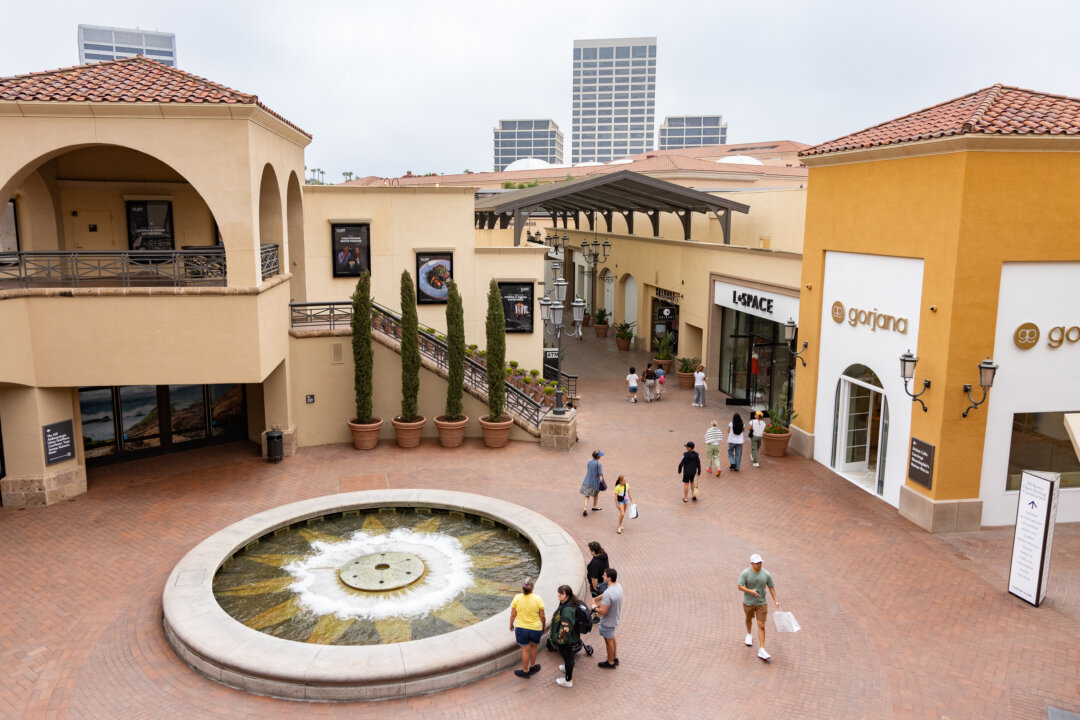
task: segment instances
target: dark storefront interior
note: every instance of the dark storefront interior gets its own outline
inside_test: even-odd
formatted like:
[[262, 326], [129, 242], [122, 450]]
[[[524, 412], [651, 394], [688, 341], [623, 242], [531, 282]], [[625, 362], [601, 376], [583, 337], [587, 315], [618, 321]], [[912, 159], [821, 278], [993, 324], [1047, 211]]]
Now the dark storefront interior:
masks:
[[766, 410], [774, 404], [790, 405], [792, 401], [793, 364], [789, 344], [784, 341], [784, 325], [726, 307], [722, 311], [722, 342], [720, 360], [720, 390], [729, 396], [728, 404], [748, 405], [755, 409]]

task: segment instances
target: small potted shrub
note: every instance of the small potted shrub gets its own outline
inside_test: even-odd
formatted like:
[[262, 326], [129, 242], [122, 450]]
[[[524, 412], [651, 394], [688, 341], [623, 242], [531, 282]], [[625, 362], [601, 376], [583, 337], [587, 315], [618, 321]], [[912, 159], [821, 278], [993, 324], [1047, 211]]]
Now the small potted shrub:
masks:
[[673, 354], [675, 349], [675, 336], [670, 331], [653, 338], [653, 346], [656, 351], [654, 362], [664, 370], [665, 374], [669, 373], [674, 360]]
[[486, 336], [487, 349], [486, 375], [488, 390], [488, 415], [479, 419], [483, 434], [485, 445], [494, 448], [503, 447], [507, 444], [513, 420], [504, 413], [505, 405], [505, 319], [500, 292], [496, 281], [492, 279], [489, 284], [489, 289], [487, 301]]
[[634, 336], [634, 329], [635, 322], [622, 322], [615, 324], [615, 337], [618, 350], [623, 351], [629, 350], [631, 342]]
[[473, 358], [481, 365], [486, 366], [487, 352], [486, 350], [477, 350]]
[[676, 373], [679, 387], [682, 389], [693, 389], [694, 383], [694, 373], [700, 363], [699, 357], [684, 357], [678, 359], [678, 368]]
[[596, 337], [603, 338], [607, 336], [609, 325], [609, 316], [608, 311], [604, 308], [597, 308], [595, 314], [593, 325]]
[[543, 388], [544, 404], [550, 408], [554, 405], [555, 399], [556, 386], [553, 384], [548, 384]]
[[775, 457], [782, 457], [786, 454], [791, 435], [790, 426], [791, 422], [797, 415], [787, 404], [774, 404], [768, 411], [769, 416], [767, 425], [763, 434], [762, 447], [764, 454]]
[[354, 383], [356, 415], [348, 423], [353, 442], [354, 448], [362, 450], [372, 449], [376, 447], [383, 422], [381, 418], [372, 415], [372, 406], [373, 354], [371, 340], [371, 334], [368, 328], [372, 327], [372, 303], [370, 293], [370, 273], [364, 272], [358, 279], [352, 299], [352, 343], [354, 366]]
[[401, 275], [401, 303], [402, 307], [401, 336], [402, 397], [400, 415], [392, 420], [399, 446], [405, 448], [415, 447], [419, 445], [422, 431], [426, 418], [418, 413], [419, 375], [421, 364], [420, 352], [418, 343], [419, 331], [414, 285], [410, 273], [406, 270]]
[[463, 412], [462, 398], [463, 392], [465, 353], [465, 335], [462, 300], [454, 280], [447, 281], [448, 296], [446, 309], [448, 362], [447, 395], [444, 415], [435, 417], [434, 421], [439, 435], [440, 444], [444, 447], [460, 447], [463, 443], [465, 430], [469, 419]]

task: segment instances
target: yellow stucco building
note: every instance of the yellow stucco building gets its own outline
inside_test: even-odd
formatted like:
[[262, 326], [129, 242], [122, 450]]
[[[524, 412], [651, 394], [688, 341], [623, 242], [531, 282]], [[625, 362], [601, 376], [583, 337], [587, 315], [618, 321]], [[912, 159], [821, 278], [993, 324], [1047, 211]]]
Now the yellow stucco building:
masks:
[[[1080, 467], [1065, 430], [1064, 413], [1080, 409], [1080, 244], [1075, 231], [1080, 224], [1080, 100], [995, 85], [801, 152], [809, 172], [798, 341], [807, 343], [807, 367], [796, 373], [794, 447], [899, 508], [900, 513], [932, 532], [1014, 523], [1020, 472], [1027, 469], [1062, 473], [1059, 520], [1080, 520]], [[980, 399], [979, 363], [989, 357], [999, 368], [984, 403], [972, 409], [966, 384], [976, 402]], [[922, 396], [912, 401], [901, 376], [901, 356], [909, 352], [919, 358], [908, 391]]]

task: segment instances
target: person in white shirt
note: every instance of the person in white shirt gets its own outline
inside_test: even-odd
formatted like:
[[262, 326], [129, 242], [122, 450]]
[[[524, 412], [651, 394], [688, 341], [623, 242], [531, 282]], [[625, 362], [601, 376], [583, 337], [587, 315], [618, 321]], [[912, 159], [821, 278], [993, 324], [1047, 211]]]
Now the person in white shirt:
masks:
[[759, 467], [759, 451], [766, 425], [763, 419], [763, 413], [758, 410], [750, 424], [751, 453], [752, 459], [752, 463], [755, 468]]
[[728, 454], [730, 465], [730, 469], [736, 472], [740, 470], [743, 446], [744, 442], [744, 424], [740, 415], [736, 412], [731, 423], [729, 423], [728, 442]]
[[704, 407], [706, 386], [705, 379], [705, 370], [704, 365], [699, 364], [694, 374], [694, 400], [691, 407]]
[[637, 403], [637, 394], [639, 382], [639, 377], [636, 373], [636, 369], [633, 367], [629, 367], [629, 373], [626, 378], [626, 381], [630, 398], [629, 402], [633, 403]]
[[722, 441], [722, 432], [718, 427], [717, 421], [713, 420], [710, 428], [705, 432], [706, 454], [706, 472], [713, 473], [714, 465], [717, 478], [722, 474], [719, 458], [720, 454], [720, 444]]

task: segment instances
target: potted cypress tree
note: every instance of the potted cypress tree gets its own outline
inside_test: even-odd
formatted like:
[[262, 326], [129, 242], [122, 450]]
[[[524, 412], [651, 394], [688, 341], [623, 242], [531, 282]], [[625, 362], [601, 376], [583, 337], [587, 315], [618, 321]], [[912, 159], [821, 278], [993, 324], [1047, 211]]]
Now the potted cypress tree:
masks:
[[609, 315], [607, 310], [601, 307], [596, 310], [594, 321], [594, 330], [597, 338], [603, 338], [607, 336], [609, 327]]
[[364, 272], [358, 279], [355, 291], [352, 296], [352, 343], [354, 366], [354, 381], [356, 416], [348, 421], [354, 447], [363, 450], [376, 448], [383, 420], [372, 415], [373, 352], [371, 342], [372, 312], [372, 303], [370, 293], [370, 273]]
[[479, 419], [486, 447], [502, 447], [506, 445], [513, 420], [504, 414], [505, 402], [505, 317], [502, 304], [502, 300], [496, 281], [491, 279], [489, 286], [486, 326], [486, 376], [488, 388], [488, 415]]
[[421, 364], [420, 353], [418, 343], [419, 329], [414, 285], [410, 273], [406, 270], [401, 275], [401, 299], [402, 313], [401, 334], [402, 398], [400, 415], [392, 420], [399, 446], [406, 448], [418, 446], [426, 419], [418, 413], [419, 375]]
[[791, 422], [797, 415], [787, 404], [775, 404], [768, 410], [769, 418], [763, 434], [762, 447], [764, 454], [775, 457], [782, 457], [786, 454], [791, 435], [790, 426]]
[[448, 361], [447, 396], [444, 415], [435, 417], [434, 421], [438, 431], [440, 443], [444, 447], [457, 447], [462, 445], [468, 417], [464, 415], [462, 402], [465, 358], [465, 334], [462, 301], [454, 279], [447, 282], [448, 299], [446, 310]]

